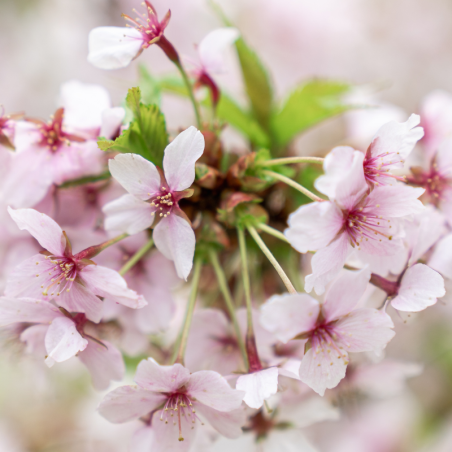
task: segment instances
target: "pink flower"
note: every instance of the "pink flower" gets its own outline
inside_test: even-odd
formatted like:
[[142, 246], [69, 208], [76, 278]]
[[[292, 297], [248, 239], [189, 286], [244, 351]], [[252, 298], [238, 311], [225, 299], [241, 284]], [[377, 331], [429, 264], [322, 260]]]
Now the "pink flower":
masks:
[[268, 399], [278, 391], [278, 374], [279, 376], [278, 368], [274, 367], [271, 367], [251, 372], [247, 374], [239, 376], [236, 383], [236, 389], [246, 392], [243, 400], [250, 408], [260, 408], [264, 403], [264, 401]]
[[125, 195], [118, 199], [107, 204], [103, 209], [106, 215], [105, 228], [109, 230], [115, 230], [135, 234], [150, 227], [157, 218], [153, 234], [155, 244], [165, 257], [174, 261], [179, 278], [187, 279], [192, 267], [195, 244], [195, 236], [192, 228], [187, 218], [178, 205], [179, 200], [188, 194], [185, 190], [189, 188], [195, 179], [195, 163], [203, 153], [204, 147], [204, 137], [195, 127], [191, 126], [176, 137], [166, 148], [163, 163], [164, 174], [152, 163], [136, 154], [120, 154], [108, 162], [111, 174], [130, 194]]
[[[99, 413], [112, 423], [121, 423], [147, 416], [153, 430], [147, 430], [147, 440], [151, 434], [152, 449], [154, 452], [173, 450], [189, 450], [197, 430], [202, 422], [199, 415], [208, 422], [219, 432], [226, 437], [235, 438], [241, 434], [241, 426], [245, 420], [243, 410], [239, 410], [244, 393], [233, 389], [221, 375], [212, 371], [202, 371], [191, 374], [188, 369], [179, 364], [163, 367], [150, 358], [139, 363], [135, 379], [137, 386], [122, 386], [111, 392], [104, 398], [99, 407]], [[178, 448], [178, 440], [183, 442]]]
[[[73, 315], [59, 309], [52, 304], [46, 301], [27, 298], [15, 299], [0, 296], [0, 327], [20, 323], [26, 326], [21, 335], [21, 340], [26, 342], [30, 351], [37, 351], [46, 356], [45, 361], [48, 367], [52, 367], [56, 362], [62, 362], [76, 356], [85, 364], [91, 374], [94, 386], [100, 390], [107, 388], [111, 380], [122, 380], [125, 370], [121, 353], [111, 344], [105, 341], [101, 342], [85, 333], [84, 328], [87, 321], [85, 315], [80, 313]], [[46, 350], [42, 350], [44, 345]]]
[[[405, 160], [416, 144], [423, 137], [423, 128], [414, 126], [419, 125], [420, 117], [414, 114], [404, 123], [399, 123], [392, 121], [384, 125], [378, 130], [366, 152], [362, 163], [365, 178], [370, 187], [382, 185], [392, 185], [393, 179], [405, 180], [390, 173], [392, 169], [403, 168]], [[361, 152], [346, 146], [341, 146], [333, 149], [326, 157], [324, 163], [325, 174], [317, 179], [315, 185], [318, 190], [334, 198], [337, 187], [347, 181], [351, 172], [355, 171], [354, 165], [361, 160]]]
[[337, 275], [353, 248], [366, 254], [381, 256], [395, 255], [403, 246], [398, 234], [402, 225], [399, 219], [423, 210], [423, 204], [417, 199], [425, 190], [404, 185], [375, 187], [369, 194], [362, 167], [363, 153], [355, 152], [352, 163], [352, 169], [344, 180], [334, 189], [329, 189], [330, 201], [313, 203], [302, 206], [289, 216], [288, 225], [285, 234], [292, 246], [301, 253], [313, 250], [317, 251], [312, 260], [312, 274], [306, 277], [305, 291], [310, 292], [314, 287], [317, 294], [324, 293], [325, 285]]
[[392, 330], [393, 324], [391, 319], [386, 313], [366, 308], [354, 309], [366, 289], [369, 279], [369, 271], [365, 269], [358, 272], [346, 272], [335, 281], [328, 290], [323, 304], [306, 294], [285, 294], [271, 297], [261, 308], [261, 324], [285, 343], [292, 339], [307, 339], [310, 347], [302, 359], [299, 371], [300, 379], [322, 396], [326, 389], [335, 387], [344, 377], [349, 360], [348, 352], [378, 351], [385, 347], [395, 334]]
[[90, 255], [90, 248], [73, 255], [70, 243], [66, 235], [54, 220], [32, 209], [23, 209], [15, 210], [8, 208], [9, 213], [20, 229], [28, 231], [39, 243], [46, 250], [30, 258], [18, 266], [9, 276], [4, 294], [9, 297], [54, 298], [57, 304], [72, 312], [85, 313], [90, 320], [97, 323], [102, 317], [102, 302], [98, 297], [108, 297], [119, 303], [135, 309], [143, 307], [146, 303], [137, 293], [127, 288], [125, 280], [115, 271], [105, 267], [99, 266], [89, 259]]
[[157, 12], [149, 1], [145, 0], [145, 4], [147, 17], [143, 18], [141, 14], [134, 10], [137, 15], [135, 20], [123, 13], [123, 17], [132, 25], [127, 25], [126, 28], [120, 27], [99, 27], [92, 30], [89, 35], [89, 50], [88, 61], [95, 66], [101, 69], [118, 69], [128, 66], [132, 60], [139, 56], [142, 51], [155, 43], [161, 46], [172, 46], [166, 39], [163, 34], [169, 22], [171, 15], [169, 10], [161, 22], [158, 19]]

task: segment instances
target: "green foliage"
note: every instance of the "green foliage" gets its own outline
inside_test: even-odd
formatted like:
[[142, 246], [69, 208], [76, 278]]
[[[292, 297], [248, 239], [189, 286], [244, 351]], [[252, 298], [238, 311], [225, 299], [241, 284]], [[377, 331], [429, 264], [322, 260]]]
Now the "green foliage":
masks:
[[152, 162], [156, 165], [161, 167], [163, 159], [164, 150], [168, 144], [168, 135], [166, 129], [166, 125], [164, 116], [157, 105], [144, 105], [141, 101], [141, 93], [140, 88], [131, 88], [126, 98], [126, 104], [133, 115], [133, 119], [128, 128], [115, 140], [107, 140], [100, 138], [98, 142], [99, 148], [104, 151], [114, 151], [126, 153], [134, 153], [138, 154]]
[[161, 102], [161, 88], [159, 82], [156, 78], [152, 76], [144, 65], [140, 64], [139, 67], [139, 87], [141, 91], [142, 95], [142, 100], [144, 104], [152, 104], [160, 106]]
[[271, 123], [272, 133], [278, 147], [283, 147], [298, 134], [326, 119], [348, 110], [351, 106], [343, 104], [342, 97], [350, 88], [350, 85], [344, 83], [324, 80], [310, 80], [294, 90], [290, 95], [280, 110], [273, 115]]

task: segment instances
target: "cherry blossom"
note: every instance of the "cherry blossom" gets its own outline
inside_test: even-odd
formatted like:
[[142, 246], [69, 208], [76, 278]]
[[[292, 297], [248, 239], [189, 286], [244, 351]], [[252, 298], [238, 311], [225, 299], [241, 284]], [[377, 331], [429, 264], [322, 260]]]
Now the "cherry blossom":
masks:
[[[392, 121], [384, 125], [378, 130], [366, 152], [362, 162], [365, 178], [370, 187], [382, 185], [392, 185], [394, 179], [405, 179], [389, 172], [394, 169], [403, 168], [405, 160], [416, 144], [423, 137], [423, 129], [417, 126], [420, 122], [420, 116], [412, 114], [406, 122], [400, 123]], [[324, 165], [325, 174], [317, 179], [315, 183], [316, 188], [330, 197], [335, 197], [336, 188], [350, 177], [350, 172], [355, 172], [355, 166], [361, 159], [361, 153], [348, 146], [335, 147], [325, 158]]]
[[330, 201], [316, 202], [302, 206], [288, 217], [289, 228], [284, 233], [293, 247], [300, 252], [316, 251], [311, 263], [313, 273], [306, 277], [305, 291], [309, 292], [314, 288], [317, 294], [323, 294], [326, 284], [336, 276], [353, 250], [361, 251], [365, 254], [380, 256], [393, 256], [402, 249], [400, 230], [403, 225], [400, 219], [421, 212], [424, 205], [417, 199], [424, 193], [424, 189], [409, 187], [403, 184], [375, 187], [369, 194], [362, 166], [364, 157], [363, 153], [355, 152], [353, 156], [352, 167], [347, 176], [336, 188], [327, 190], [330, 194]]
[[326, 389], [333, 388], [344, 378], [349, 358], [348, 353], [381, 350], [394, 336], [392, 319], [385, 313], [369, 308], [354, 309], [365, 290], [370, 277], [368, 268], [357, 272], [345, 272], [333, 282], [325, 296], [325, 300], [322, 304], [307, 294], [285, 294], [272, 296], [261, 308], [261, 324], [285, 343], [295, 338], [307, 339], [310, 347], [302, 359], [299, 371], [300, 379], [322, 396]]
[[247, 374], [241, 375], [237, 380], [236, 385], [236, 389], [246, 392], [243, 401], [252, 408], [260, 408], [264, 403], [264, 401], [268, 399], [278, 391], [278, 374], [279, 376], [278, 368], [274, 367], [270, 367], [255, 371], [252, 371]]
[[62, 362], [76, 356], [85, 364], [91, 374], [94, 387], [99, 390], [107, 389], [111, 380], [122, 380], [125, 370], [121, 353], [110, 343], [106, 341], [100, 341], [87, 334], [84, 330], [88, 321], [85, 315], [81, 313], [72, 314], [46, 301], [27, 298], [18, 298], [0, 297], [0, 327], [15, 324], [21, 324], [25, 326], [20, 336], [21, 340], [27, 343], [28, 350], [45, 356], [45, 362], [48, 367], [52, 367], [57, 362]]
[[106, 267], [98, 266], [90, 258], [93, 254], [89, 248], [74, 255], [68, 238], [56, 222], [49, 217], [32, 209], [23, 209], [15, 210], [8, 208], [9, 213], [20, 229], [28, 231], [39, 243], [46, 250], [22, 262], [9, 276], [4, 295], [11, 297], [52, 298], [61, 306], [71, 312], [85, 313], [89, 320], [97, 323], [102, 317], [102, 301], [99, 297], [107, 297], [119, 303], [135, 309], [143, 307], [146, 303], [140, 295], [127, 288], [126, 282], [117, 272]]
[[[201, 418], [210, 423], [213, 428], [226, 437], [235, 438], [241, 435], [241, 426], [244, 421], [244, 412], [240, 408], [244, 393], [233, 389], [221, 375], [212, 371], [201, 371], [190, 374], [189, 370], [180, 364], [162, 366], [150, 358], [139, 363], [135, 377], [136, 386], [122, 386], [109, 393], [100, 404], [99, 413], [112, 423], [121, 423], [148, 416], [150, 427], [141, 433], [142, 441], [152, 442], [152, 450], [158, 451], [177, 450], [189, 450], [199, 426], [203, 424]], [[178, 441], [183, 443], [177, 447]]]
[[134, 19], [127, 15], [123, 14], [123, 18], [132, 25], [127, 24], [126, 27], [99, 27], [92, 30], [89, 35], [89, 50], [88, 61], [95, 66], [101, 69], [118, 69], [128, 66], [132, 60], [139, 56], [143, 50], [154, 44], [165, 47], [170, 46], [175, 53], [171, 45], [164, 36], [164, 32], [170, 20], [171, 14], [169, 10], [161, 22], [158, 19], [157, 12], [150, 2], [146, 0], [144, 3], [146, 10], [146, 14], [142, 14], [135, 10], [132, 11], [138, 16]]
[[130, 193], [105, 205], [103, 210], [106, 215], [105, 230], [113, 230], [135, 234], [154, 225], [153, 237], [157, 248], [169, 259], [174, 261], [179, 278], [187, 279], [192, 267], [195, 244], [195, 236], [188, 219], [180, 208], [178, 203], [181, 198], [191, 195], [186, 190], [190, 187], [195, 178], [195, 163], [203, 153], [204, 147], [204, 139], [202, 135], [195, 127], [191, 126], [176, 137], [166, 148], [163, 163], [164, 174], [152, 163], [137, 154], [120, 154], [108, 162], [112, 176]]

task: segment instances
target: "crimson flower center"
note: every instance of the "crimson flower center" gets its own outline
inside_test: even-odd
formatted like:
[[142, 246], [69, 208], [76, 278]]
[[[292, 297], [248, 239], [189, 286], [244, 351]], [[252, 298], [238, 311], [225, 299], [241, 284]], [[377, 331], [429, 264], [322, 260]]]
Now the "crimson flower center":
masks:
[[46, 261], [36, 262], [42, 274], [36, 274], [36, 278], [42, 275], [43, 279], [42, 289], [44, 289], [42, 293], [45, 296], [49, 295], [49, 290], [51, 296], [55, 295], [59, 296], [65, 289], [68, 293], [71, 289], [78, 272], [77, 263], [71, 258], [65, 257], [45, 256]]
[[[339, 359], [343, 359], [346, 366], [348, 364], [347, 355], [344, 351], [342, 343], [349, 344], [343, 332], [332, 323], [323, 323], [315, 328], [311, 333], [311, 338], [310, 336], [311, 343], [314, 353], [314, 359], [316, 359], [317, 355], [322, 354], [322, 358], [326, 357], [331, 358], [330, 365], [333, 365], [333, 358]], [[321, 366], [320, 362], [317, 366]]]
[[404, 176], [399, 176], [393, 175], [389, 173], [391, 164], [392, 165], [399, 162], [401, 163], [405, 162], [399, 158], [398, 152], [385, 152], [375, 156], [365, 156], [363, 163], [364, 174], [367, 181], [372, 183], [378, 186], [380, 177], [391, 177], [402, 181], [406, 180]]
[[156, 209], [153, 215], [155, 214], [159, 217], [165, 218], [171, 214], [173, 208], [177, 203], [175, 196], [164, 187], [163, 186], [159, 194], [149, 199], [150, 205]]
[[439, 171], [436, 163], [433, 163], [430, 169], [430, 171], [424, 174], [423, 183], [425, 189], [428, 195], [432, 198], [432, 202], [435, 203], [441, 199], [445, 189], [449, 188], [451, 184], [451, 180]]

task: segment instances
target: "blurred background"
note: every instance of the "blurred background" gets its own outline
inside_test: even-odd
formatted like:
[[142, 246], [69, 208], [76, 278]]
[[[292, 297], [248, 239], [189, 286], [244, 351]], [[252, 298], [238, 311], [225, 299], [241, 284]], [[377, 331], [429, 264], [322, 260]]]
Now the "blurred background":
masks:
[[[321, 77], [344, 81], [363, 87], [362, 103], [386, 105], [394, 116], [403, 120], [412, 112], [417, 112], [424, 96], [437, 88], [452, 92], [452, 1], [443, 0], [217, 0], [225, 12], [266, 64], [281, 100], [299, 82], [306, 78]], [[23, 111], [30, 116], [47, 118], [57, 107], [60, 84], [71, 79], [101, 84], [108, 89], [115, 104], [121, 104], [127, 91], [137, 80], [137, 61], [125, 69], [112, 72], [98, 70], [87, 62], [87, 37], [92, 28], [105, 25], [125, 25], [120, 13], [132, 14], [132, 8], [141, 6], [139, 0], [0, 0], [0, 102], [8, 113]], [[400, 319], [397, 329], [398, 336], [389, 348], [389, 356], [425, 364], [424, 374], [412, 379], [407, 390], [393, 399], [365, 404], [357, 420], [353, 407], [347, 406], [347, 414], [341, 422], [313, 427], [308, 433], [322, 451], [335, 452], [450, 452], [452, 448], [452, 311], [444, 301], [413, 318]], [[105, 421], [94, 411], [102, 395], [91, 389], [87, 373], [74, 359], [49, 371], [40, 363], [23, 358], [18, 350], [3, 337], [5, 351], [0, 359], [0, 452], [118, 452], [127, 450], [127, 441], [136, 424], [114, 426]], [[153, 4], [162, 17], [169, 7], [173, 14], [166, 35], [183, 56], [195, 58], [195, 46], [210, 31], [222, 25], [206, 0], [154, 0]], [[343, 116], [313, 129], [296, 140], [294, 146], [297, 153], [324, 153], [336, 144], [361, 138], [355, 135], [350, 116]], [[190, 107], [184, 101], [165, 95], [162, 106], [171, 131], [186, 125], [191, 119]], [[139, 58], [152, 74], [172, 73], [173, 69], [160, 50], [154, 45]], [[230, 71], [219, 79], [221, 87], [243, 99], [243, 88], [237, 63], [231, 54]], [[366, 111], [353, 113], [354, 119], [365, 118]]]

